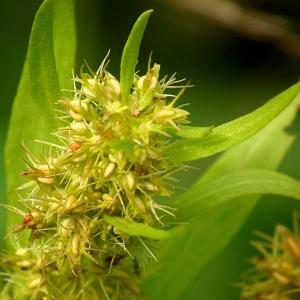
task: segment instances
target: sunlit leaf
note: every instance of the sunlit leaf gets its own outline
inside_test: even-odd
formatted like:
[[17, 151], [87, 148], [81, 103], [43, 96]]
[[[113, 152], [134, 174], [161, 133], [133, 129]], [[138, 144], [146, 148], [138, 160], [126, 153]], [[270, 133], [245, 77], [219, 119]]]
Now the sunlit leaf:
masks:
[[76, 45], [75, 8], [75, 0], [53, 0], [54, 15], [53, 26], [53, 31], [54, 51], [57, 73], [61, 89], [72, 89], [73, 85], [71, 78], [75, 65]]
[[129, 100], [128, 99], [131, 87], [133, 83], [136, 65], [138, 60], [138, 56], [141, 42], [149, 17], [153, 10], [148, 10], [141, 14], [135, 23], [131, 31], [124, 48], [121, 60], [120, 75], [121, 90], [123, 99], [125, 103]]
[[209, 127], [199, 127], [187, 126], [183, 126], [178, 130], [174, 128], [170, 129], [169, 128], [169, 132], [183, 138], [188, 139], [201, 139], [205, 137], [213, 132], [214, 128], [213, 126]]
[[[159, 258], [163, 263], [145, 283], [144, 287], [150, 299], [157, 299], [178, 300], [185, 299], [185, 293], [193, 283], [194, 280], [205, 266], [224, 248], [238, 231], [256, 205], [259, 196], [252, 195], [239, 197], [233, 201], [228, 201], [209, 209], [205, 209], [185, 225], [185, 232], [172, 239], [162, 243]], [[277, 168], [295, 139], [294, 137], [284, 131], [293, 122], [299, 106], [300, 100], [299, 95], [291, 105], [259, 133], [250, 139], [226, 152], [196, 183], [193, 188], [217, 180], [229, 173], [251, 169], [259, 169], [273, 170]], [[297, 92], [299, 86], [295, 86], [284, 93], [287, 97]], [[189, 199], [185, 198], [184, 202], [188, 203]]]
[[[23, 158], [25, 155], [21, 148], [22, 141], [29, 146], [33, 153], [38, 154], [42, 153], [41, 146], [31, 142], [35, 139], [49, 139], [50, 133], [56, 125], [58, 123], [54, 113], [54, 104], [61, 96], [61, 87], [69, 88], [71, 81], [75, 58], [74, 0], [58, 1], [60, 0], [49, 0], [43, 2], [35, 17], [30, 38], [28, 51], [22, 74], [13, 106], [5, 153], [5, 157], [7, 180], [7, 188], [8, 192], [12, 192], [22, 181], [20, 174], [24, 166]], [[8, 201], [13, 204], [17, 205], [16, 197], [10, 196]], [[10, 215], [9, 224], [17, 217]]]
[[[262, 129], [285, 109], [295, 98], [299, 90], [299, 86], [298, 84], [280, 94], [253, 112], [236, 119], [232, 121], [219, 126], [213, 129], [212, 133], [198, 139], [193, 138], [181, 140], [174, 143], [164, 149], [164, 153], [170, 161], [179, 162], [194, 160], [210, 156], [223, 151], [248, 139]], [[198, 128], [194, 128], [195, 132]]]

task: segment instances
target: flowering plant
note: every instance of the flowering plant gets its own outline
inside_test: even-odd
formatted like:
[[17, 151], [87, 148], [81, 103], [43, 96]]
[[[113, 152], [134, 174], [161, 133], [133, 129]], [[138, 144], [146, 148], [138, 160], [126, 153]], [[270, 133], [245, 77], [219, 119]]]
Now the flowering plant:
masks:
[[[294, 120], [299, 102], [299, 85], [295, 85], [251, 113], [222, 125], [201, 127], [187, 125], [189, 113], [178, 103], [188, 85], [168, 76], [162, 77], [160, 65], [149, 60], [147, 71], [143, 76], [135, 71], [140, 45], [151, 11], [144, 12], [136, 21], [125, 45], [121, 60], [120, 79], [108, 72], [108, 56], [94, 73], [87, 65], [82, 68], [79, 75], [73, 75], [73, 86], [63, 94], [61, 88], [69, 86], [68, 78], [74, 66], [75, 36], [72, 0], [61, 1], [47, 0], [40, 7], [34, 22], [26, 61], [14, 105], [6, 150], [8, 190], [14, 190], [14, 195], [4, 207], [16, 214], [10, 220], [10, 246], [2, 255], [1, 270], [2, 282], [1, 299], [144, 299], [180, 299], [201, 269], [225, 246], [247, 217], [257, 201], [258, 196], [265, 193], [288, 196], [300, 200], [300, 185], [297, 180], [274, 171], [293, 140], [283, 129]], [[176, 196], [171, 196], [174, 189], [172, 174], [187, 167], [184, 163], [216, 154], [232, 147], [189, 189]], [[267, 161], [262, 159], [280, 139], [281, 144]], [[18, 175], [23, 168], [22, 176], [26, 181], [21, 183]], [[15, 159], [20, 156], [25, 158], [25, 163]], [[216, 224], [222, 224], [222, 228], [216, 229]], [[65, 43], [66, 34], [70, 40]], [[177, 88], [177, 93], [169, 92]]]

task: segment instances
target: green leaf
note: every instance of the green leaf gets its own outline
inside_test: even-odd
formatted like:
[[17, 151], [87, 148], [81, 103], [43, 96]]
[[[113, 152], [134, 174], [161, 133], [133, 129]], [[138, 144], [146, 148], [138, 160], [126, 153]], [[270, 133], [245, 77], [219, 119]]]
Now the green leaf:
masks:
[[[257, 203], [259, 196], [252, 195], [239, 197], [233, 201], [227, 201], [210, 209], [204, 209], [202, 213], [190, 220], [183, 233], [174, 238], [162, 242], [161, 251], [157, 256], [163, 263], [155, 273], [144, 284], [145, 290], [150, 299], [180, 300], [185, 298], [185, 293], [193, 283], [194, 279], [200, 274], [202, 269], [224, 248], [239, 230]], [[252, 169], [260, 169], [273, 170], [277, 168], [295, 139], [296, 138], [285, 132], [285, 128], [291, 125], [296, 115], [300, 101], [299, 95], [291, 105], [261, 131], [250, 139], [224, 153], [220, 159], [194, 184], [193, 189], [206, 183], [213, 182], [224, 175], [234, 172]], [[284, 93], [288, 97], [297, 92], [299, 86], [293, 86]], [[187, 197], [183, 202], [188, 203], [189, 199]]]
[[[223, 151], [248, 139], [254, 135], [262, 129], [284, 110], [294, 99], [298, 93], [299, 89], [299, 85], [298, 84], [277, 96], [253, 112], [217, 127], [208, 135], [197, 140], [195, 138], [177, 141], [165, 148], [163, 152], [167, 159], [174, 162], [184, 162], [210, 156]], [[196, 132], [197, 127], [193, 128]]]
[[[24, 153], [21, 148], [22, 140], [31, 149], [34, 154], [41, 154], [43, 149], [40, 144], [33, 143], [33, 139], [44, 139], [49, 140], [50, 133], [57, 124], [53, 108], [55, 101], [61, 97], [60, 86], [65, 85], [64, 87], [69, 88], [69, 84], [74, 66], [75, 56], [74, 2], [73, 0], [67, 0], [63, 1], [55, 0], [49, 0], [42, 3], [35, 17], [30, 38], [28, 51], [19, 85], [13, 106], [5, 152], [5, 161], [7, 178], [7, 190], [10, 192], [23, 182], [20, 175], [21, 171], [24, 167], [24, 163], [22, 160]], [[16, 197], [11, 196], [8, 201], [12, 204], [17, 205]], [[18, 218], [9, 214], [9, 225]], [[60, 73], [58, 76], [57, 69]]]
[[188, 126], [184, 126], [179, 128], [181, 129], [179, 130], [178, 130], [174, 128], [170, 128], [168, 129], [168, 133], [173, 134], [186, 139], [201, 139], [206, 136], [212, 133], [214, 129], [214, 127], [213, 126], [209, 127], [198, 127]]
[[169, 237], [170, 235], [167, 231], [154, 228], [151, 227], [145, 224], [133, 222], [128, 220], [123, 219], [125, 218], [115, 217], [104, 215], [104, 220], [108, 223], [114, 226], [119, 230], [131, 236], [138, 236], [148, 238], [150, 239], [161, 240]]
[[211, 208], [231, 200], [250, 195], [259, 195], [268, 194], [285, 196], [300, 200], [300, 182], [286, 175], [267, 170], [259, 170], [253, 169], [250, 170], [235, 172], [222, 176], [210, 181], [199, 184], [195, 186], [186, 192], [178, 196], [170, 205], [178, 209], [176, 216], [176, 221], [185, 221], [194, 217], [202, 213], [204, 209]]
[[75, 6], [75, 0], [53, 0], [54, 15], [53, 30], [54, 52], [57, 72], [61, 89], [73, 89], [72, 76], [72, 72], [75, 66], [76, 46]]
[[122, 96], [125, 103], [127, 103], [131, 88], [133, 83], [136, 65], [137, 64], [140, 45], [149, 17], [154, 10], [149, 10], [141, 14], [135, 23], [131, 31], [127, 41], [123, 50], [121, 61], [120, 72], [120, 79]]

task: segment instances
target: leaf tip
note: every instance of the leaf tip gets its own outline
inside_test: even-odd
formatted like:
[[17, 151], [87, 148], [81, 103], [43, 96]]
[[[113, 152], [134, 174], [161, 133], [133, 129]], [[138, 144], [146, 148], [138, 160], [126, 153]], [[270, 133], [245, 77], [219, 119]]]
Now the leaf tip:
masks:
[[124, 47], [121, 59], [120, 81], [123, 101], [126, 103], [127, 102], [134, 77], [135, 69], [138, 60], [139, 50], [143, 35], [148, 22], [148, 20], [154, 9], [149, 9], [141, 14], [136, 21], [133, 26]]

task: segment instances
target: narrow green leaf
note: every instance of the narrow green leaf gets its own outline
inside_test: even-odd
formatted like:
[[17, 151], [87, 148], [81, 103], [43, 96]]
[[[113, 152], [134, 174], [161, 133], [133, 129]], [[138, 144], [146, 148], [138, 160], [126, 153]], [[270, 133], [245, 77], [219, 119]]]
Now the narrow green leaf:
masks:
[[[30, 38], [28, 51], [22, 74], [13, 106], [6, 146], [5, 151], [5, 160], [7, 180], [7, 190], [10, 192], [23, 182], [20, 174], [24, 166], [23, 158], [24, 154], [21, 148], [22, 140], [37, 155], [41, 154], [43, 149], [39, 144], [33, 142], [34, 139], [45, 139], [49, 140], [50, 133], [57, 123], [53, 108], [55, 101], [61, 97], [60, 84], [66, 84], [68, 89], [68, 81], [72, 76], [72, 68], [74, 67], [75, 55], [74, 3], [74, 1], [68, 0], [64, 1], [54, 0], [49, 0], [43, 2], [35, 17]], [[17, 205], [17, 200], [12, 194], [8, 201], [12, 204]], [[18, 217], [9, 214], [9, 225]], [[59, 77], [56, 69], [60, 71]]]
[[201, 139], [204, 137], [205, 137], [213, 132], [214, 128], [213, 126], [209, 127], [199, 127], [187, 126], [183, 126], [178, 130], [174, 128], [171, 128], [167, 131], [171, 134], [173, 134], [186, 139]]
[[170, 161], [179, 162], [194, 160], [210, 156], [223, 151], [248, 139], [262, 129], [285, 109], [295, 98], [299, 90], [299, 86], [298, 84], [277, 96], [256, 110], [250, 113], [232, 121], [219, 126], [215, 128], [212, 133], [203, 138], [196, 140], [194, 138], [190, 139], [182, 140], [175, 142], [164, 149], [164, 154]]
[[[52, 2], [46, 0], [42, 5], [36, 15], [32, 28], [27, 59], [27, 63], [29, 74], [29, 80], [31, 96], [35, 107], [39, 114], [39, 118], [43, 118], [45, 123], [50, 128], [55, 126], [56, 122], [52, 108], [53, 104], [60, 96], [59, 80], [57, 74], [54, 52], [53, 33], [53, 23], [54, 15]], [[25, 100], [23, 98], [23, 102], [19, 106], [20, 111]], [[27, 116], [27, 121], [29, 121], [30, 116]]]
[[[200, 274], [202, 269], [224, 248], [238, 231], [256, 205], [259, 196], [240, 196], [234, 201], [228, 201], [210, 209], [204, 209], [202, 213], [190, 220], [185, 227], [185, 232], [174, 238], [162, 242], [160, 255], [158, 257], [163, 263], [159, 268], [145, 283], [145, 290], [150, 299], [180, 300], [185, 298], [185, 293], [193, 283], [195, 278]], [[295, 139], [296, 138], [285, 132], [285, 128], [291, 125], [296, 115], [300, 101], [299, 95], [291, 105], [254, 137], [227, 151], [196, 183], [193, 188], [211, 182], [216, 182], [218, 178], [234, 172], [252, 169], [260, 169], [273, 170], [277, 168]], [[283, 93], [288, 97], [299, 89], [296, 85]], [[190, 199], [184, 199], [186, 204]]]
[[258, 195], [269, 194], [285, 196], [300, 200], [300, 182], [286, 175], [272, 171], [251, 169], [253, 170], [249, 170], [231, 173], [215, 179], [195, 186], [186, 192], [178, 196], [175, 200], [171, 202], [172, 207], [177, 208], [176, 219], [180, 221], [185, 221], [199, 215], [205, 209], [214, 207], [227, 201], [250, 195]]
[[56, 65], [57, 72], [61, 89], [73, 89], [72, 76], [72, 72], [75, 66], [76, 46], [76, 35], [75, 12], [75, 0], [53, 0], [54, 14], [53, 34], [54, 46], [54, 50]]
[[127, 103], [131, 87], [133, 83], [136, 65], [137, 64], [140, 45], [149, 17], [154, 10], [149, 10], [142, 13], [135, 23], [131, 31], [123, 51], [121, 60], [120, 75], [120, 79], [123, 102]]
[[154, 228], [151, 227], [147, 225], [126, 220], [124, 218], [116, 217], [105, 215], [104, 220], [108, 223], [114, 226], [119, 230], [123, 232], [132, 236], [138, 236], [148, 238], [150, 239], [161, 240], [169, 237], [170, 235], [167, 231]]

